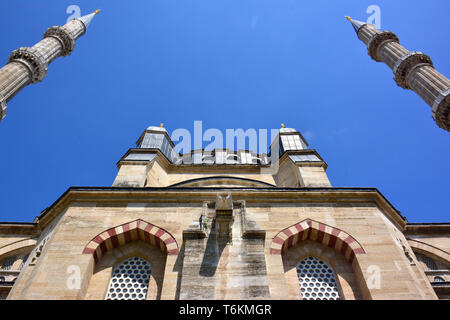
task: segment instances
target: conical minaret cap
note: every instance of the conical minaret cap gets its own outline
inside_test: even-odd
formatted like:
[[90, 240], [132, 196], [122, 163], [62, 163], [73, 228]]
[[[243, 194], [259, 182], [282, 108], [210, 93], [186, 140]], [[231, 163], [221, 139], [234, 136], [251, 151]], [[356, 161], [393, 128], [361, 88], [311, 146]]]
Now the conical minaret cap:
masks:
[[96, 11], [90, 14], [81, 17], [77, 19], [82, 22], [87, 29], [88, 27], [95, 16], [95, 15], [99, 13], [100, 11], [98, 8]]
[[368, 23], [357, 20], [355, 20], [347, 16], [346, 15], [347, 21], [348, 19], [351, 23], [356, 33], [358, 33], [358, 32], [362, 26], [366, 25]]

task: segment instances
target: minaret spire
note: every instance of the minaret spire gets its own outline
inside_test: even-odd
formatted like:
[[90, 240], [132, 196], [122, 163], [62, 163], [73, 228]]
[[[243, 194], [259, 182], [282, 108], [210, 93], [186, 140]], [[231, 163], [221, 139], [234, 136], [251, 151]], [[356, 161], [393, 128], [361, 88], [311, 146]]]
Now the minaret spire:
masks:
[[90, 14], [83, 16], [79, 18], [78, 19], [83, 22], [86, 28], [87, 28], [93, 19], [100, 11], [98, 8], [97, 10]]
[[426, 103], [432, 107], [432, 115], [438, 126], [445, 130], [450, 132], [450, 80], [437, 71], [434, 67], [430, 57], [420, 52], [411, 52], [400, 45], [398, 37], [393, 33], [389, 31], [378, 31], [373, 25], [352, 19], [347, 17], [355, 30], [359, 39], [367, 45], [368, 52], [372, 59], [378, 62], [383, 62], [389, 66], [393, 71], [394, 75], [394, 79], [399, 86], [405, 89], [409, 89], [415, 91]]
[[353, 27], [356, 32], [357, 34], [359, 30], [359, 29], [367, 23], [357, 20], [355, 20], [348, 16], [346, 16], [347, 20], [350, 21]]
[[21, 89], [31, 83], [36, 83], [42, 81], [46, 75], [48, 70], [48, 65], [56, 58], [60, 56], [68, 56], [74, 49], [76, 40], [84, 34], [94, 17], [101, 10], [96, 10], [95, 12], [70, 21], [63, 26], [54, 26], [49, 28], [44, 34], [43, 39], [32, 47], [22, 47], [12, 52], [6, 65], [0, 69], [0, 121], [5, 117], [7, 108], [6, 103], [10, 101]]

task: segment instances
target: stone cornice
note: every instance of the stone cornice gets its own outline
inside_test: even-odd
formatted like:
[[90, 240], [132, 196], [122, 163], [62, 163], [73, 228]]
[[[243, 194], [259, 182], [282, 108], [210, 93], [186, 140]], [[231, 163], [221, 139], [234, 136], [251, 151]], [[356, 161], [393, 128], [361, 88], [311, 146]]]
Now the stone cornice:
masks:
[[302, 150], [291, 150], [284, 152], [284, 154], [279, 158], [280, 163], [290, 156], [291, 155], [314, 155], [319, 159], [322, 161], [307, 161], [297, 162], [296, 165], [303, 166], [320, 166], [324, 168], [326, 170], [328, 166], [326, 162], [323, 159], [317, 152], [315, 149], [306, 149]]
[[125, 160], [126, 157], [132, 153], [141, 153], [143, 154], [154, 153], [161, 158], [164, 158], [170, 165], [170, 162], [166, 157], [159, 149], [155, 148], [130, 148], [121, 158], [116, 164], [117, 168], [120, 168], [124, 164], [132, 165], [134, 164], [136, 165], [147, 164], [152, 161], [144, 160]]
[[445, 234], [449, 235], [450, 233], [450, 223], [409, 223], [407, 224], [406, 225], [405, 234], [408, 235], [433, 235], [441, 234], [439, 235]]
[[40, 233], [40, 229], [38, 223], [16, 222], [0, 222], [0, 233], [3, 234], [13, 234], [18, 235], [16, 234], [25, 235], [36, 235]]
[[259, 202], [291, 203], [295, 202], [304, 203], [333, 203], [337, 204], [350, 203], [365, 203], [370, 202], [376, 204], [381, 211], [403, 232], [407, 222], [386, 198], [375, 188], [269, 188], [225, 188], [205, 187], [185, 188], [181, 187], [173, 188], [137, 188], [115, 187], [71, 187], [57, 200], [38, 217], [39, 226], [42, 230], [57, 216], [62, 212], [72, 203], [99, 203], [104, 202], [117, 204], [125, 206], [130, 202], [159, 202], [163, 201], [184, 202], [198, 202], [202, 200], [214, 200], [218, 192], [227, 192], [232, 193], [234, 199], [244, 200], [248, 203]]

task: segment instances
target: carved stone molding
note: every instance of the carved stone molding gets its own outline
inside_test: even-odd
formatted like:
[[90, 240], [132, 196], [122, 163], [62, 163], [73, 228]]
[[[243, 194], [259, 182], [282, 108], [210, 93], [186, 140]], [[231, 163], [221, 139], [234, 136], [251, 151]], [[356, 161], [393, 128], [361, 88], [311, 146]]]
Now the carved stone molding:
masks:
[[64, 27], [58, 26], [55, 26], [48, 28], [44, 34], [43, 38], [52, 37], [59, 41], [61, 43], [62, 47], [62, 51], [61, 55], [64, 56], [71, 54], [75, 47], [75, 40], [70, 32], [65, 29]]
[[370, 40], [367, 46], [368, 48], [368, 52], [372, 59], [373, 59], [378, 62], [382, 62], [382, 60], [379, 56], [379, 48], [380, 48], [382, 44], [384, 44], [388, 42], [395, 42], [399, 43], [399, 40], [397, 36], [393, 33], [389, 31], [383, 31], [379, 33], [374, 35]]
[[30, 255], [31, 255], [31, 259], [29, 265], [35, 265], [41, 254], [46, 243], [47, 243], [51, 236], [51, 234], [49, 234], [40, 242], [32, 252]]
[[29, 70], [31, 74], [31, 82], [36, 83], [42, 81], [45, 77], [48, 71], [48, 66], [44, 59], [38, 50], [33, 48], [27, 47], [22, 47], [13, 51], [9, 58], [9, 62], [17, 62], [21, 63], [26, 66]]
[[431, 58], [427, 55], [426, 55], [421, 52], [410, 52], [398, 60], [395, 65], [393, 69], [394, 79], [399, 86], [405, 89], [411, 89], [408, 84], [408, 76], [412, 70], [420, 65], [426, 65], [433, 66]]
[[414, 258], [413, 260], [411, 252], [408, 249], [404, 244], [402, 244], [402, 248], [406, 258], [407, 258], [408, 261], [410, 265], [415, 265]]
[[407, 260], [410, 265], [415, 265], [415, 260], [414, 262], [412, 251], [411, 253], [409, 249], [409, 245], [404, 244], [402, 240], [400, 240], [397, 236], [393, 235], [396, 240], [399, 246], [402, 250]]
[[434, 119], [438, 125], [440, 127], [445, 130], [450, 132], [450, 87], [448, 89], [441, 93], [437, 98], [434, 103], [432, 107], [432, 114]]
[[233, 210], [234, 209], [232, 195], [229, 193], [225, 195], [216, 194], [215, 211], [215, 219], [217, 231], [217, 237], [222, 238], [228, 239], [232, 239], [232, 226], [234, 221], [234, 217]]

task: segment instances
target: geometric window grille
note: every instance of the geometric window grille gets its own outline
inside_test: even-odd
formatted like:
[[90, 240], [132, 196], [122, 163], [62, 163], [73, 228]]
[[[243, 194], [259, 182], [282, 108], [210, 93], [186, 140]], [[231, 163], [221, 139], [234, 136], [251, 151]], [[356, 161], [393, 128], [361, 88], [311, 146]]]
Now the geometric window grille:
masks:
[[303, 300], [339, 300], [341, 299], [335, 275], [331, 267], [324, 262], [314, 257], [307, 257], [300, 262], [297, 266], [297, 272]]
[[138, 257], [133, 257], [124, 261], [115, 267], [109, 284], [106, 300], [146, 300], [151, 271], [151, 264], [147, 261]]
[[415, 255], [417, 256], [418, 260], [423, 262], [427, 266], [428, 270], [437, 270], [437, 266], [434, 260], [427, 256], [420, 254]]
[[11, 269], [13, 265], [16, 260], [16, 257], [13, 257], [6, 259], [2, 261], [0, 269], [3, 270], [11, 270]]

